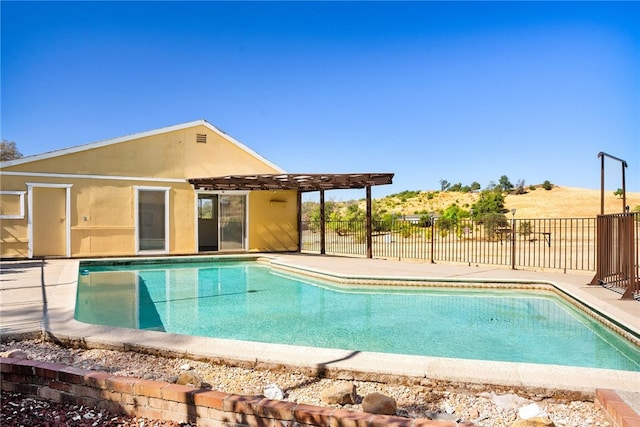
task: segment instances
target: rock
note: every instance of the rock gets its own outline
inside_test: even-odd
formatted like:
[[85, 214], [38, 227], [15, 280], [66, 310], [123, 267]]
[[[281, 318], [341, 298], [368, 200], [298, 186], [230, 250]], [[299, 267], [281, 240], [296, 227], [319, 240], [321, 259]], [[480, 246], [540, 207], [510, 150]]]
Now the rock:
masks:
[[0, 357], [10, 358], [17, 359], [27, 359], [29, 358], [27, 354], [23, 350], [17, 349], [10, 349], [2, 353], [0, 353]]
[[535, 403], [530, 404], [522, 407], [518, 410], [519, 417], [524, 420], [534, 418], [543, 418], [549, 416], [546, 412]]
[[190, 365], [186, 363], [182, 365], [181, 365], [179, 369], [185, 371], [187, 371], [192, 369]]
[[193, 386], [197, 388], [201, 388], [203, 382], [199, 375], [194, 372], [190, 371], [183, 371], [179, 376], [175, 384], [184, 385], [189, 385]]
[[75, 362], [75, 358], [72, 356], [64, 356], [60, 358], [59, 362], [64, 364], [71, 365]]
[[321, 396], [323, 403], [328, 404], [337, 404], [341, 405], [350, 404], [354, 404], [356, 399], [356, 386], [352, 383], [344, 383], [331, 386], [322, 391]]
[[530, 418], [525, 420], [521, 419], [517, 420], [513, 423], [511, 427], [555, 427], [553, 421], [548, 418], [539, 417]]
[[480, 416], [480, 412], [476, 409], [473, 409], [469, 410], [469, 417], [472, 419], [478, 419]]
[[363, 399], [362, 406], [363, 411], [374, 414], [389, 415], [396, 415], [397, 405], [395, 399], [387, 396], [380, 393], [375, 392], [370, 394], [369, 394]]
[[492, 402], [502, 410], [517, 409], [527, 404], [531, 403], [531, 401], [511, 393], [503, 395], [497, 395], [491, 392], [491, 398]]
[[277, 384], [270, 384], [265, 387], [263, 391], [264, 395], [267, 399], [276, 400], [283, 400], [284, 396], [283, 392]]

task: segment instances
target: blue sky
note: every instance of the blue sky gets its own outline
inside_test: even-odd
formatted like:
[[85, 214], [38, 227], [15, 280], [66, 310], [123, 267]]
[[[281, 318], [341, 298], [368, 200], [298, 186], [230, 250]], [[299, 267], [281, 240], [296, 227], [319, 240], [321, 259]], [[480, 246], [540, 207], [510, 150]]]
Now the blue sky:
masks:
[[[600, 150], [627, 160], [627, 191], [640, 191], [640, 2], [161, 2], [1, 2], [1, 137], [15, 142], [26, 156], [204, 118], [289, 172], [395, 172], [394, 185], [373, 188], [375, 197], [410, 189], [439, 189], [441, 179], [467, 185], [476, 180], [484, 187], [506, 174], [513, 183], [523, 178], [528, 186], [548, 180], [562, 186], [600, 189], [600, 164], [597, 155]], [[606, 188], [621, 187], [620, 163], [606, 160]]]

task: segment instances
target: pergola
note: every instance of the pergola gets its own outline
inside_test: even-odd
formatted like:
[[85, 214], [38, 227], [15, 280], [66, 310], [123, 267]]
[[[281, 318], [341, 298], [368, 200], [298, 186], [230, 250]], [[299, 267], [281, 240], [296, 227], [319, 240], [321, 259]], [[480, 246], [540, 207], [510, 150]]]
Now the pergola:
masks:
[[325, 254], [325, 206], [324, 191], [340, 189], [366, 189], [366, 233], [367, 257], [372, 258], [372, 218], [371, 187], [375, 185], [392, 184], [393, 173], [361, 173], [339, 174], [284, 174], [229, 175], [225, 176], [188, 179], [189, 183], [193, 185], [196, 190], [200, 189], [212, 191], [237, 190], [297, 190], [297, 217], [299, 234], [298, 239], [298, 252], [302, 246], [302, 192], [320, 191], [320, 238], [321, 254]]

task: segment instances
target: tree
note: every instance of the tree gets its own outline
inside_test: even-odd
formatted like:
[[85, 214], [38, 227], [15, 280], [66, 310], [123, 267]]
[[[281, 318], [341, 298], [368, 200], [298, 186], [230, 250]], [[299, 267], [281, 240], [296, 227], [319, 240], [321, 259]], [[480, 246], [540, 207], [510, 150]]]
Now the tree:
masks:
[[502, 193], [499, 188], [492, 190], [484, 190], [476, 203], [471, 206], [474, 212], [474, 218], [477, 218], [481, 222], [483, 221], [483, 217], [488, 214], [503, 214], [505, 210], [504, 205], [505, 196]]
[[450, 204], [444, 211], [438, 220], [437, 224], [439, 228], [448, 230], [452, 228], [458, 224], [459, 220], [469, 215], [465, 211], [455, 204]]
[[506, 175], [502, 175], [499, 180], [499, 186], [503, 192], [508, 192], [514, 187], [507, 176]]
[[446, 191], [450, 188], [451, 184], [446, 180], [444, 179], [442, 179], [439, 181], [441, 186], [441, 191]]
[[516, 194], [522, 194], [526, 193], [525, 186], [525, 180], [523, 179], [519, 179], [516, 184], [515, 189], [516, 187]]
[[542, 185], [542, 187], [546, 190], [550, 190], [552, 189], [552, 185], [550, 181], [549, 180], [545, 180]]
[[6, 140], [7, 139], [3, 139], [0, 143], [0, 161], [6, 161], [18, 159], [23, 157], [22, 153], [18, 150], [15, 142]]
[[470, 190], [475, 192], [481, 189], [481, 185], [477, 181], [473, 181], [470, 186]]
[[454, 184], [449, 187], [448, 191], [455, 192], [460, 192], [462, 187], [462, 183], [458, 182], [459, 183]]
[[619, 188], [613, 193], [615, 196], [619, 196], [617, 197], [622, 198], [623, 194], [623, 190], [622, 188]]

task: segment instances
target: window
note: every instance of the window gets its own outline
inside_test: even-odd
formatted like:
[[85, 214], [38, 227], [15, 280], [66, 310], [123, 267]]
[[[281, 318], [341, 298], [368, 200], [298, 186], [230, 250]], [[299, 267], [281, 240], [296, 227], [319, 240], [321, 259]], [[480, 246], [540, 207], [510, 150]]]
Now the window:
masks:
[[205, 134], [196, 134], [196, 142], [199, 143], [206, 143], [207, 141], [207, 135]]
[[0, 219], [22, 219], [25, 217], [24, 196], [26, 192], [22, 191], [0, 191]]
[[198, 198], [198, 219], [213, 219], [213, 215], [214, 209], [213, 204], [214, 200], [209, 198]]

